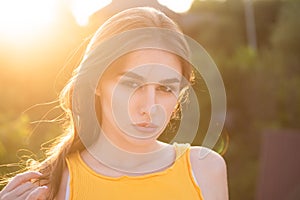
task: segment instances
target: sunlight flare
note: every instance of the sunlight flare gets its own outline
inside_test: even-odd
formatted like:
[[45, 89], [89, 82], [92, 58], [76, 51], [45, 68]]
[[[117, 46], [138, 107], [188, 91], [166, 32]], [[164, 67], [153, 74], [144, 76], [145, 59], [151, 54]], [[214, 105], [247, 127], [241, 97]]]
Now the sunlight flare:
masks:
[[0, 0], [0, 33], [12, 36], [21, 35], [32, 33], [37, 29], [41, 29], [42, 27], [51, 23], [54, 18], [55, 12], [55, 8], [56, 0], [25, 0], [27, 1], [19, 0]]
[[90, 16], [97, 11], [104, 7], [110, 3], [111, 3], [111, 0], [88, 0], [90, 1], [82, 0], [70, 0], [69, 3], [70, 3], [71, 11], [76, 21], [80, 26], [84, 26], [88, 25], [89, 19]]
[[159, 3], [167, 7], [175, 12], [179, 13], [183, 13], [188, 11], [191, 7], [194, 0], [158, 0]]

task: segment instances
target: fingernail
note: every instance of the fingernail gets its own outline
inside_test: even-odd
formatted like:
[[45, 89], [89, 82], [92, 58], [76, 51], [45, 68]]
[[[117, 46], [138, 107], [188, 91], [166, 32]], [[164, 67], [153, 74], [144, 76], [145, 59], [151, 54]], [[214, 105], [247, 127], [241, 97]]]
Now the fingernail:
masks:
[[48, 186], [44, 185], [45, 186], [41, 186], [41, 188], [48, 189]]
[[41, 176], [43, 175], [43, 174], [37, 171], [35, 173]]

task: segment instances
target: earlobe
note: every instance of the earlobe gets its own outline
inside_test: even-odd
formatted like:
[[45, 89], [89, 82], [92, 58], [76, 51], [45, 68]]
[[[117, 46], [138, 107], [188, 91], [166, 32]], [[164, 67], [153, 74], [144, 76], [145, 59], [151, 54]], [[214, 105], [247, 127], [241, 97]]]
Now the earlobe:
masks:
[[96, 96], [100, 97], [101, 95], [100, 88], [96, 88], [95, 93]]

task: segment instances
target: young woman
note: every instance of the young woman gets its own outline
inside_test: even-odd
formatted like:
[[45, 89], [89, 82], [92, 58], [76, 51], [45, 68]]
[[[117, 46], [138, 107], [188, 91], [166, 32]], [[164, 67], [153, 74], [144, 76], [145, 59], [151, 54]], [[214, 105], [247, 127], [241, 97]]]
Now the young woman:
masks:
[[[188, 61], [189, 57], [189, 49], [180, 30], [174, 22], [161, 12], [151, 8], [142, 7], [129, 9], [119, 13], [111, 18], [99, 28], [90, 42], [80, 65], [74, 72], [74, 76], [62, 92], [60, 97], [62, 106], [68, 115], [69, 126], [65, 134], [59, 138], [48, 153], [48, 158], [41, 163], [33, 163], [27, 171], [12, 178], [6, 186], [0, 193], [0, 200], [17, 199], [55, 199], [59, 200], [70, 199], [171, 199], [190, 199], [223, 200], [228, 199], [226, 165], [223, 158], [215, 152], [203, 147], [192, 147], [188, 144], [167, 144], [157, 140], [163, 131], [167, 131], [172, 127], [171, 122], [180, 112], [181, 104], [187, 96], [186, 90], [194, 79], [192, 68]], [[209, 152], [205, 157], [199, 157], [202, 151]]]

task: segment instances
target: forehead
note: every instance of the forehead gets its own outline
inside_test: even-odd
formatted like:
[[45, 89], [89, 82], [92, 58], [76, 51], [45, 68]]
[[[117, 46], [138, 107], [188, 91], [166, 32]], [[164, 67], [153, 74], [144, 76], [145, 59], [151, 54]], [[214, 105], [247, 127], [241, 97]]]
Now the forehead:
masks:
[[155, 74], [161, 76], [165, 76], [177, 74], [180, 75], [182, 74], [182, 68], [181, 63], [179, 57], [171, 53], [162, 50], [154, 49], [144, 49], [128, 53], [128, 54], [124, 55], [115, 61], [109, 66], [108, 71], [110, 75], [123, 74], [129, 71], [133, 71], [146, 75], [150, 73], [153, 75]]

